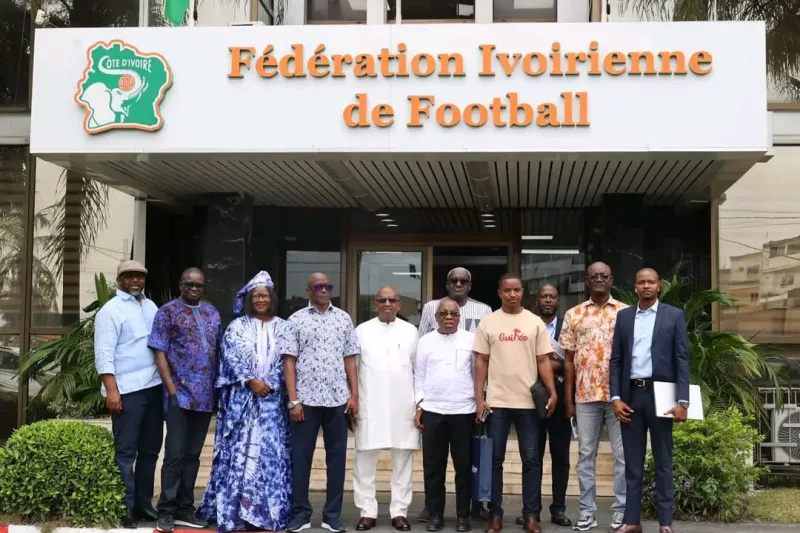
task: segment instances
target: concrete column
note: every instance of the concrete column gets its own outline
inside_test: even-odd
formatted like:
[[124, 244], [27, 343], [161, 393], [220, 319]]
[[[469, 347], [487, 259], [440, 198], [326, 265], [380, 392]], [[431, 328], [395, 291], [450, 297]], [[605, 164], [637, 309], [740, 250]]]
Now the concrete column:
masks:
[[147, 218], [147, 204], [145, 199], [136, 198], [134, 201], [133, 239], [133, 259], [145, 265], [146, 236]]
[[590, 10], [590, 2], [586, 1], [581, 1], [573, 0], [571, 1], [561, 1], [557, 2], [557, 22], [561, 23], [566, 22], [589, 22]]
[[387, 11], [386, 0], [367, 0], [367, 24], [387, 24]]
[[493, 0], [475, 0], [475, 23], [494, 23], [493, 4]]
[[307, 2], [303, 0], [277, 0], [283, 2], [284, 8], [284, 25], [305, 25], [307, 22], [307, 11], [306, 13]]

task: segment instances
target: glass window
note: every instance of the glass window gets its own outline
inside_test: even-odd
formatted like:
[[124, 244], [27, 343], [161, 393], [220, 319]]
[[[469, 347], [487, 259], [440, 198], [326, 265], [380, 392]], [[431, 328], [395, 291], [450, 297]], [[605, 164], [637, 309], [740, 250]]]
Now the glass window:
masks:
[[757, 164], [728, 190], [720, 201], [719, 214], [719, 284], [722, 291], [731, 293], [739, 307], [721, 309], [720, 326], [724, 331], [737, 332], [748, 338], [754, 336], [757, 342], [800, 342], [800, 242], [800, 165], [800, 147], [776, 147], [774, 157], [766, 163]]
[[558, 288], [560, 299], [557, 315], [561, 318], [567, 310], [586, 300], [585, 286], [586, 262], [585, 247], [582, 241], [584, 218], [581, 210], [561, 209], [544, 209], [542, 210], [526, 210], [521, 213], [522, 220], [521, 253], [520, 269], [525, 290], [525, 307], [535, 312], [536, 308], [536, 296], [540, 287], [545, 284], [551, 284]]
[[[148, 25], [152, 27], [173, 26], [185, 26], [196, 17], [196, 26], [227, 26], [233, 23], [249, 22], [251, 18], [251, 0], [234, 1], [230, 0], [198, 0], [194, 3], [188, 2], [174, 2], [166, 0], [150, 0], [150, 9], [148, 15]], [[195, 6], [194, 12], [191, 7]]]
[[307, 0], [307, 10], [306, 17], [309, 24], [344, 23], [365, 23], [367, 16], [367, 6], [368, 0]]
[[23, 147], [7, 146], [0, 146], [0, 331], [19, 332], [21, 303], [24, 291], [24, 227], [26, 220], [24, 209], [28, 177], [27, 149]]
[[286, 278], [281, 316], [286, 318], [296, 311], [308, 306], [308, 298], [306, 292], [308, 277], [315, 272], [322, 272], [327, 275], [333, 287], [331, 294], [331, 301], [334, 306], [341, 307], [341, 252], [323, 251], [286, 251]]
[[36, 169], [34, 253], [32, 316], [32, 328], [70, 327], [84, 316], [82, 309], [95, 300], [94, 274], [103, 273], [108, 281], [114, 283], [118, 262], [131, 257], [133, 240], [134, 214], [134, 197], [45, 161], [38, 159]]
[[28, 107], [28, 103], [31, 57], [30, 48], [31, 17], [29, 0], [0, 0], [0, 106]]
[[493, 0], [493, 17], [496, 22], [503, 22], [507, 21], [512, 22], [528, 21], [543, 22], [553, 22], [557, 21], [557, 0]]
[[0, 335], [0, 442], [8, 438], [16, 427], [17, 423], [17, 413], [19, 393], [18, 388], [18, 380], [15, 375], [19, 366], [19, 336], [7, 335]]
[[[402, 21], [431, 21], [440, 22], [463, 21], [474, 21], [475, 15], [474, 0], [402, 0], [401, 4], [402, 16]], [[397, 17], [397, 0], [387, 0], [387, 20], [394, 21]]]

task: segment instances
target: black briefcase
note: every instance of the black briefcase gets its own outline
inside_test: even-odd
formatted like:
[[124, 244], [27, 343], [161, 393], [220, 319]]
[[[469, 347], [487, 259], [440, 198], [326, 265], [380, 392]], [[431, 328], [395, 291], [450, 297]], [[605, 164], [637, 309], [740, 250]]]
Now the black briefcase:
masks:
[[547, 418], [547, 403], [550, 396], [546, 388], [540, 380], [537, 380], [530, 388], [531, 393], [535, 408], [539, 418], [543, 420]]

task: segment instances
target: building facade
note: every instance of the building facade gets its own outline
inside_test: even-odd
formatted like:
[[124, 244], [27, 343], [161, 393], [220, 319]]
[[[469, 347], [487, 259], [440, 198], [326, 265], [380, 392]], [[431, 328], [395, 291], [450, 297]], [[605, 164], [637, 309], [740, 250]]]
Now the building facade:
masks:
[[[113, 279], [117, 261], [131, 256], [148, 264], [150, 297], [161, 303], [175, 294], [180, 270], [196, 265], [207, 271], [209, 299], [227, 316], [233, 294], [255, 270], [268, 269], [276, 281], [284, 317], [304, 304], [305, 279], [312, 270], [326, 271], [334, 284], [334, 301], [359, 323], [371, 317], [370, 298], [381, 284], [395, 284], [403, 295], [402, 316], [415, 324], [425, 302], [443, 294], [446, 271], [460, 264], [473, 271], [473, 296], [497, 308], [496, 280], [504, 271], [519, 271], [531, 295], [544, 282], [556, 283], [562, 294], [561, 313], [584, 298], [583, 275], [589, 262], [601, 260], [613, 266], [618, 284], [630, 285], [635, 269], [648, 265], [666, 273], [682, 261], [698, 288], [718, 286], [736, 296], [739, 308], [714, 311], [715, 326], [794, 348], [800, 328], [793, 264], [800, 260], [800, 219], [791, 204], [800, 193], [800, 108], [771, 87], [765, 76], [764, 28], [756, 23], [647, 24], [600, 1], [482, 0], [436, 3], [411, 0], [204, 0], [176, 28], [159, 0], [75, 0], [68, 6], [56, 1], [1, 0], [0, 79], [0, 438], [35, 415], [26, 406], [41, 384], [16, 380], [19, 354], [70, 330], [94, 298], [94, 274]], [[149, 113], [131, 103], [157, 95]], [[98, 90], [109, 78], [119, 86]]]

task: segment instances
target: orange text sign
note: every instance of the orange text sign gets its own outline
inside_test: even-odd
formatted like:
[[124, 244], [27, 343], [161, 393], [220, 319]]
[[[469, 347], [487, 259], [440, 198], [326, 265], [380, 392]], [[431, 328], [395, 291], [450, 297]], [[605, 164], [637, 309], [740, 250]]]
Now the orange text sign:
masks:
[[[611, 76], [703, 76], [711, 74], [713, 58], [709, 51], [644, 50], [600, 52], [599, 41], [591, 41], [584, 51], [562, 51], [560, 42], [553, 42], [549, 51], [499, 52], [494, 44], [481, 44], [476, 47], [480, 58], [479, 67], [475, 73], [467, 72], [463, 55], [459, 52], [407, 54], [407, 44], [400, 42], [394, 51], [383, 47], [377, 54], [363, 53], [326, 53], [326, 44], [319, 44], [308, 57], [303, 43], [292, 44], [290, 53], [277, 55], [271, 43], [259, 53], [255, 47], [231, 46], [228, 78], [241, 79], [251, 72], [262, 78], [403, 78], [414, 77], [461, 78], [472, 75], [484, 78], [521, 75], [535, 79], [544, 76], [565, 78]], [[589, 95], [587, 91], [572, 91], [566, 90], [545, 101], [523, 102], [517, 92], [507, 92], [484, 101], [458, 105], [431, 94], [409, 94], [406, 118], [401, 121], [408, 127], [422, 127], [428, 123], [448, 128], [463, 124], [469, 127], [525, 127], [534, 125], [539, 127], [590, 126]], [[351, 128], [390, 127], [396, 123], [394, 105], [384, 102], [371, 102], [367, 91], [354, 94], [354, 100], [341, 112], [344, 123]]]

